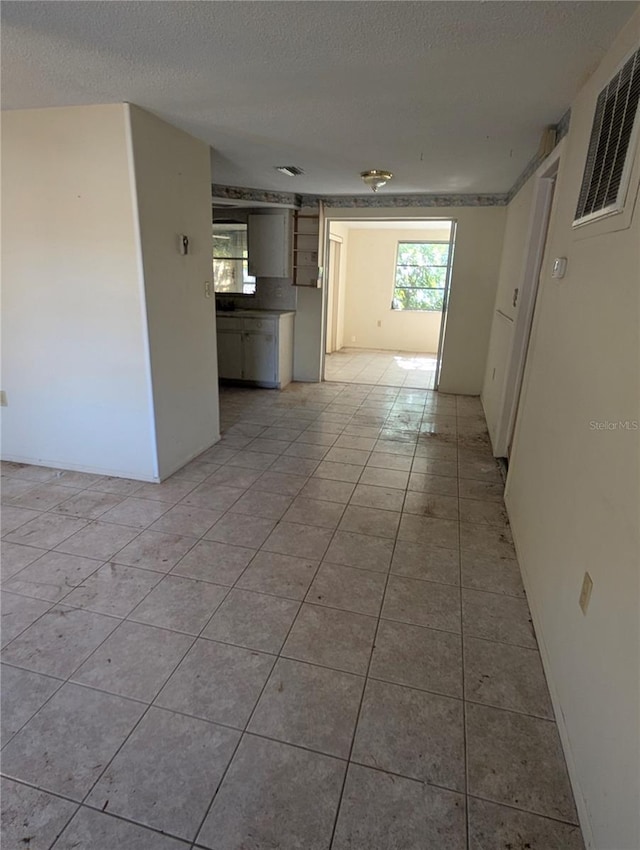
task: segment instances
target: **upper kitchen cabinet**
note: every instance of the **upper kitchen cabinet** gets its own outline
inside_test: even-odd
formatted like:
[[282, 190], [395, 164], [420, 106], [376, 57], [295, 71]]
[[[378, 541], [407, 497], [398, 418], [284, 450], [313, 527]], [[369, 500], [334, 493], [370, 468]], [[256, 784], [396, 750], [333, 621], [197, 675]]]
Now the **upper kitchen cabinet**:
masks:
[[291, 256], [290, 239], [291, 227], [290, 214], [288, 209], [267, 214], [248, 214], [248, 271], [251, 276], [256, 277], [286, 278], [291, 276]]

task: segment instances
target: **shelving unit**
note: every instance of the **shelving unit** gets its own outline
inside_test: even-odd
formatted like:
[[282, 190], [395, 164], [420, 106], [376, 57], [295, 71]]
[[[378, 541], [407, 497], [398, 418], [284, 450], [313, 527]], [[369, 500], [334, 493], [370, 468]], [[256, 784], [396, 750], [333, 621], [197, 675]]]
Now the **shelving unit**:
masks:
[[311, 214], [296, 210], [294, 214], [293, 231], [293, 282], [295, 286], [319, 287], [321, 272], [318, 261], [320, 219], [319, 214]]

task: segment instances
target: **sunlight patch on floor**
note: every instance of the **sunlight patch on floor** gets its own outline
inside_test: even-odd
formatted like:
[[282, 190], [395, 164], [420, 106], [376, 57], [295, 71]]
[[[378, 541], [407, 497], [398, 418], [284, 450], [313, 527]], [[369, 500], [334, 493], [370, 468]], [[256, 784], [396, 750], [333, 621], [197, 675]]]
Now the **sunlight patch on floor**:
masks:
[[433, 389], [437, 359], [435, 354], [391, 351], [354, 349], [346, 348], [325, 356], [325, 381], [398, 387], [408, 387], [420, 389]]

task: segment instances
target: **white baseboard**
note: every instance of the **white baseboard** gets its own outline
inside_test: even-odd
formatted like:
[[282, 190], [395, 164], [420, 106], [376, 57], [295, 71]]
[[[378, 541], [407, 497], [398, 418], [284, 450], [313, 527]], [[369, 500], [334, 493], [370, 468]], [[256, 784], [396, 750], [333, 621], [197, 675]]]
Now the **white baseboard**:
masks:
[[49, 460], [42, 458], [35, 458], [9, 454], [2, 454], [2, 460], [4, 461], [37, 466], [42, 466], [57, 469], [129, 479], [153, 483], [158, 483], [159, 479], [157, 476], [143, 476], [138, 473], [133, 473], [130, 471], [105, 468], [90, 465], [76, 464]]
[[220, 441], [222, 435], [218, 434], [212, 442], [198, 449], [163, 476], [145, 476], [129, 471], [98, 467], [99, 466], [76, 464], [49, 460], [42, 458], [36, 458], [10, 454], [2, 454], [2, 460], [4, 461], [71, 471], [129, 479], [152, 483], [161, 483], [212, 446]]

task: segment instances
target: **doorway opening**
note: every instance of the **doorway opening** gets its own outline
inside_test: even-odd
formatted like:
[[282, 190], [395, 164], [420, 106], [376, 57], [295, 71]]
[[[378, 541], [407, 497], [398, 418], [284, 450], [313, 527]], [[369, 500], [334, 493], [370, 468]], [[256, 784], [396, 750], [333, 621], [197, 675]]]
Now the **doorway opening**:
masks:
[[327, 269], [323, 353], [323, 381], [437, 390], [444, 343], [447, 309], [454, 255], [456, 221], [449, 219], [332, 218], [327, 213], [325, 265]]

